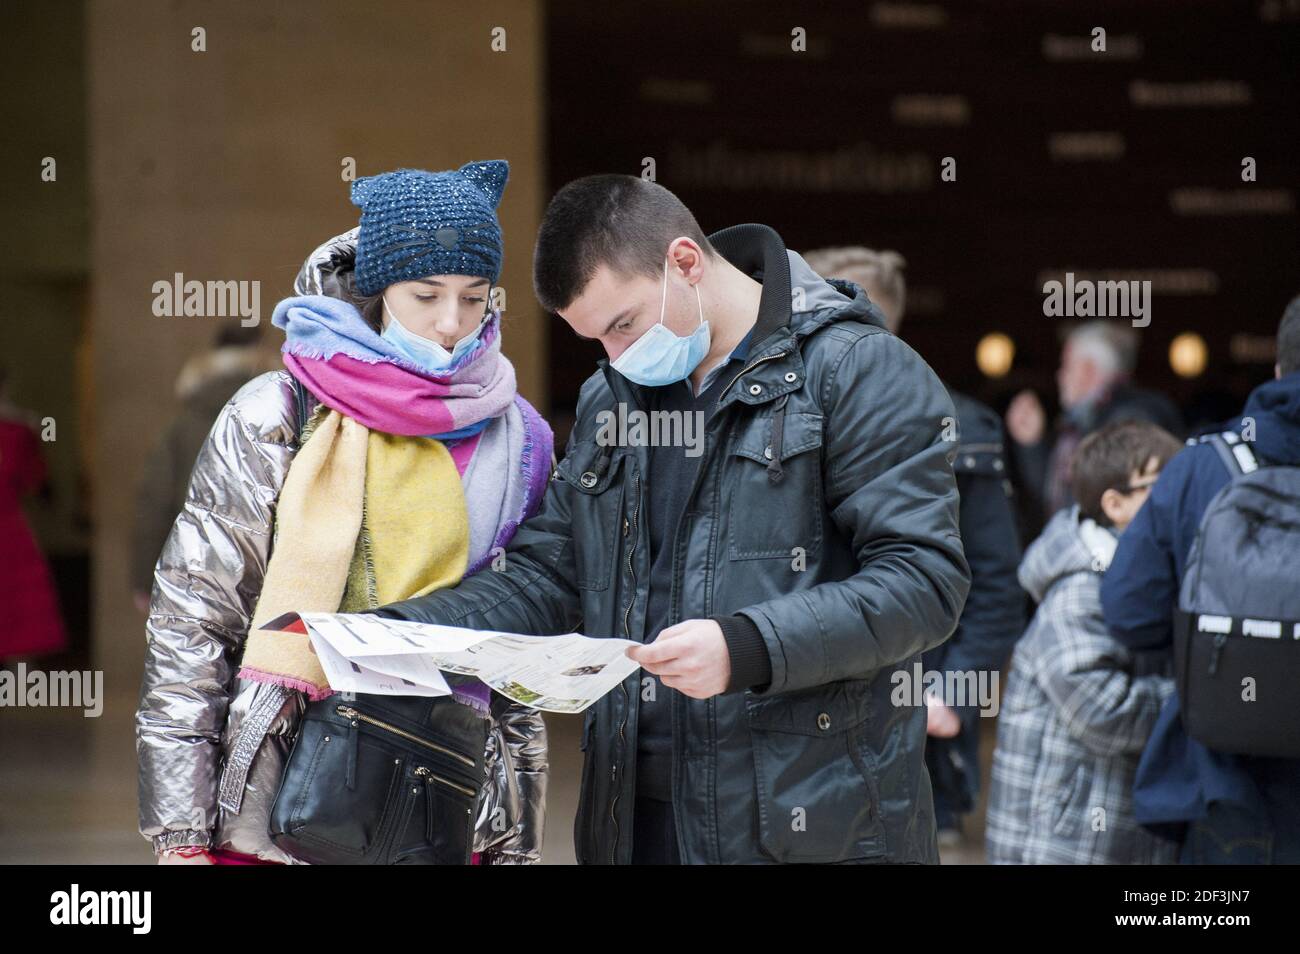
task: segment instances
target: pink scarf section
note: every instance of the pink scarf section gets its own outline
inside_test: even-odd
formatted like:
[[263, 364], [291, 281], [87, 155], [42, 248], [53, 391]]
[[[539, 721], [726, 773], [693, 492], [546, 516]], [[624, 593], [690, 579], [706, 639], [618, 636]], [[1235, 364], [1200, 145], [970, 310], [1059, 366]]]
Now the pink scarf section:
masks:
[[326, 360], [298, 356], [286, 350], [282, 357], [286, 366], [321, 402], [373, 430], [403, 436], [418, 436], [447, 432], [502, 414], [517, 394], [514, 367], [500, 351], [500, 336], [496, 336], [475, 359], [458, 370], [449, 380], [441, 381], [414, 373], [392, 363], [363, 361], [339, 352]]

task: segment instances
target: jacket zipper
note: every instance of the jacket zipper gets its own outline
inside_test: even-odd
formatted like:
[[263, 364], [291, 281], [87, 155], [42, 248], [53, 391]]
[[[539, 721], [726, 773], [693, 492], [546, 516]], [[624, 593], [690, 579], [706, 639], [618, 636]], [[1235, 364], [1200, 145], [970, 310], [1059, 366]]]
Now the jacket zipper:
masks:
[[759, 365], [768, 361], [787, 356], [790, 352], [787, 350], [774, 353], [760, 358], [740, 371], [727, 385], [719, 395], [719, 402], [736, 382], [743, 375]]
[[[616, 815], [616, 807], [620, 797], [617, 787], [617, 775], [618, 761], [616, 761], [611, 770], [611, 783], [614, 789], [610, 805], [610, 814], [614, 827], [614, 838], [611, 850], [611, 864], [616, 864], [618, 844], [621, 830]], [[636, 577], [633, 559], [635, 548], [635, 536], [631, 536], [633, 542], [628, 552], [627, 565], [632, 581], [628, 603], [624, 615], [624, 628], [625, 638], [630, 639], [630, 611], [636, 596]], [[625, 729], [630, 702], [625, 681], [620, 683], [624, 706], [624, 715], [619, 727], [620, 750], [619, 759], [623, 759], [625, 755]], [[634, 501], [631, 530], [625, 519], [625, 534], [632, 535], [636, 533], [639, 510], [639, 474], [634, 479]]]
[[428, 740], [422, 738], [391, 724], [367, 715], [352, 707], [338, 705], [335, 712], [352, 720], [355, 727], [357, 719], [384, 729], [416, 743], [449, 756], [472, 768], [476, 767], [475, 760], [459, 752]]
[[[727, 385], [719, 395], [718, 402], [720, 403], [722, 398], [739, 379], [743, 375], [759, 365], [768, 361], [787, 356], [790, 352], [787, 350], [774, 353], [760, 358], [742, 369]], [[692, 487], [687, 497], [688, 502], [694, 497], [703, 476], [704, 469], [702, 465], [697, 471], [695, 477]], [[675, 529], [672, 544], [675, 548], [680, 530], [680, 518], [679, 525]], [[625, 618], [625, 635], [628, 630], [626, 615]], [[710, 422], [717, 411], [717, 406], [710, 418]], [[679, 825], [677, 835], [680, 840], [680, 825]], [[617, 836], [614, 844], [617, 845]], [[712, 699], [709, 704], [712, 705]], [[624, 690], [625, 695], [627, 690]]]

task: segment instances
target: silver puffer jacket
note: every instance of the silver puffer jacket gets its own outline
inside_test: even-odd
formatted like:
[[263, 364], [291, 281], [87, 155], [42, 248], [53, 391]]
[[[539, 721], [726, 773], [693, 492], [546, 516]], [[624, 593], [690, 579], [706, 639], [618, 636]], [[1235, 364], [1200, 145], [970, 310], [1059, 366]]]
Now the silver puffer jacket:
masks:
[[[225, 405], [197, 457], [184, 508], [174, 524], [157, 565], [147, 627], [147, 651], [136, 724], [141, 832], [158, 851], [190, 844], [232, 850], [283, 863], [299, 863], [272, 843], [268, 834], [270, 811], [305, 703], [304, 695], [235, 676], [270, 554], [275, 503], [297, 447], [297, 413], [292, 380], [286, 371], [275, 371], [252, 379]], [[540, 860], [548, 770], [547, 735], [540, 713], [494, 696], [486, 754], [487, 778], [477, 817], [474, 847], [488, 863], [534, 863]], [[324, 244], [308, 259], [294, 286], [299, 294], [349, 295], [355, 229]], [[219, 785], [232, 759], [240, 767], [226, 782], [248, 770], [241, 793], [238, 813], [219, 803]], [[254, 753], [232, 751], [244, 720], [269, 719], [269, 728]]]

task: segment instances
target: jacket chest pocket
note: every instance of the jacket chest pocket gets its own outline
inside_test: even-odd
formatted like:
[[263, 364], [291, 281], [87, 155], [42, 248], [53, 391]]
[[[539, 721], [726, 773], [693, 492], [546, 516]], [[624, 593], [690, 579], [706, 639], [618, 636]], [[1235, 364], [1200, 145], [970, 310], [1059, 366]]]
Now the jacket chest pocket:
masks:
[[[731, 472], [724, 478], [730, 495], [728, 522], [728, 556], [733, 560], [810, 557], [820, 552], [823, 534], [823, 491], [821, 475], [822, 415], [810, 412], [785, 412], [779, 441], [773, 440], [773, 418], [770, 414], [742, 422], [730, 455]], [[779, 472], [772, 463], [779, 458]]]
[[570, 484], [575, 492], [571, 507], [572, 533], [577, 578], [574, 583], [580, 589], [605, 591], [609, 586], [620, 550], [619, 544], [623, 532], [625, 490], [622, 472], [627, 453], [615, 448], [603, 464], [601, 459], [606, 448], [593, 441], [579, 441], [558, 465], [558, 477]]

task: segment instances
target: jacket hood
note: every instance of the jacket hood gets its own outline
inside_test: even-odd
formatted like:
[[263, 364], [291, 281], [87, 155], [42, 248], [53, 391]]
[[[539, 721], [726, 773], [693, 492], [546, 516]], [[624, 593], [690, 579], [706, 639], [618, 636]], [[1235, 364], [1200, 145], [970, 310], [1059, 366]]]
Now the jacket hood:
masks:
[[1300, 370], [1280, 378], [1268, 381], [1256, 387], [1249, 397], [1242, 418], [1233, 422], [1233, 427], [1241, 431], [1248, 425], [1247, 419], [1253, 420], [1254, 445], [1263, 456], [1278, 464], [1300, 465]]
[[1110, 564], [1118, 539], [1114, 531], [1100, 526], [1081, 514], [1077, 505], [1057, 511], [1041, 534], [1028, 548], [1018, 570], [1019, 583], [1040, 604], [1045, 594], [1060, 578], [1082, 572], [1103, 573]]
[[789, 262], [792, 297], [796, 290], [802, 290], [802, 308], [797, 307], [801, 302], [793, 302], [790, 322], [791, 330], [798, 336], [805, 335], [826, 322], [851, 320], [886, 327], [883, 312], [867, 295], [865, 289], [850, 280], [823, 277], [813, 270], [798, 252], [786, 249]]
[[354, 274], [356, 250], [360, 227], [357, 226], [326, 241], [316, 248], [305, 260], [294, 282], [294, 292], [296, 296], [322, 295], [343, 300], [355, 304], [358, 298], [354, 285]]
[[859, 321], [886, 327], [883, 313], [868, 297], [864, 289], [850, 281], [824, 278], [816, 273], [799, 254], [787, 249], [779, 234], [766, 225], [750, 223], [730, 227], [708, 235], [710, 245], [730, 263], [764, 285], [749, 352], [756, 353], [776, 333], [784, 329], [795, 338], [803, 338], [831, 321]]

